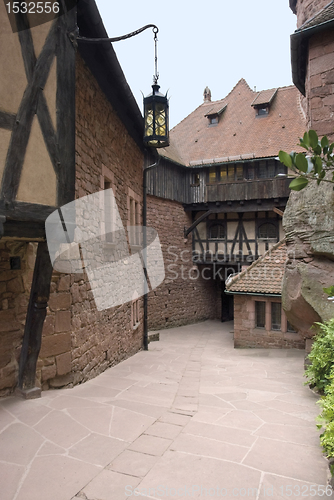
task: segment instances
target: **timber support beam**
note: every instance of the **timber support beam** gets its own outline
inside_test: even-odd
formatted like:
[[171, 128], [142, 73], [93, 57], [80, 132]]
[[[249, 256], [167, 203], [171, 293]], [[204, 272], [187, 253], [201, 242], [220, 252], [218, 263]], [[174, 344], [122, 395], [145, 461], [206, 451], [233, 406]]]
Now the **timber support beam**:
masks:
[[41, 389], [35, 385], [36, 371], [37, 362], [41, 346], [42, 333], [50, 292], [50, 286], [53, 268], [50, 259], [47, 244], [45, 241], [38, 243], [37, 253], [29, 302], [22, 346], [19, 364], [19, 373], [18, 386], [16, 390], [16, 394], [30, 400], [41, 396]]

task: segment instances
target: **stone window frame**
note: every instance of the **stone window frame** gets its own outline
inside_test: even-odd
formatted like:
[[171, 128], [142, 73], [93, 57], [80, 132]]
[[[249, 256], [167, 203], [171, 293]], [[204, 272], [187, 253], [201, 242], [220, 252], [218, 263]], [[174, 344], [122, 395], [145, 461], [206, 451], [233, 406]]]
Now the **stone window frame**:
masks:
[[131, 325], [133, 330], [136, 330], [140, 324], [140, 299], [138, 298], [136, 298], [132, 300], [131, 305]]
[[[102, 165], [101, 173], [100, 178], [100, 190], [103, 191], [107, 189], [113, 189], [114, 198], [115, 200], [116, 196], [115, 177], [113, 172], [109, 168], [104, 165]], [[106, 228], [105, 220], [101, 220], [101, 232], [102, 238], [108, 246], [114, 245], [113, 239], [111, 235], [115, 229], [115, 219], [117, 211], [117, 205], [112, 212], [111, 227], [109, 228]], [[105, 205], [101, 209], [105, 210]], [[109, 234], [109, 238], [108, 239], [107, 234]], [[105, 185], [108, 184], [108, 187]], [[108, 229], [108, 233], [107, 233], [107, 229]]]
[[[265, 330], [269, 332], [282, 333], [298, 333], [297, 331], [291, 332], [288, 328], [288, 321], [286, 315], [282, 306], [282, 300], [278, 296], [276, 300], [275, 297], [267, 297], [264, 295], [262, 296], [253, 296], [251, 302], [251, 316], [253, 319], [253, 324], [255, 329], [261, 330]], [[272, 330], [272, 308], [271, 304], [275, 302], [281, 304], [281, 328], [276, 330]], [[256, 326], [256, 316], [255, 303], [258, 302], [265, 302], [265, 324], [264, 328]]]
[[[142, 201], [141, 196], [136, 193], [130, 188], [128, 188], [127, 203], [127, 223], [128, 227], [140, 226], [142, 218]], [[132, 252], [137, 252], [141, 247], [141, 243], [139, 233], [132, 231], [128, 231], [129, 239], [129, 244]]]

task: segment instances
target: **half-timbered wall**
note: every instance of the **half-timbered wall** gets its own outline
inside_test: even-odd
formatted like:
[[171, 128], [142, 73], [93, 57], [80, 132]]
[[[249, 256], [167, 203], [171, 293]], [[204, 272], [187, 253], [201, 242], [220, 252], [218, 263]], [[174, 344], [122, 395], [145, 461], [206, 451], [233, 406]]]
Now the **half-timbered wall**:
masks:
[[[250, 263], [254, 261], [273, 245], [279, 241], [284, 237], [281, 218], [278, 214], [271, 212], [221, 213], [208, 214], [208, 217], [197, 225], [193, 231], [193, 256], [195, 262], [219, 262], [224, 264], [238, 262]], [[197, 212], [195, 218], [195, 220], [202, 216], [205, 212]]]
[[71, 201], [74, 197], [75, 170], [74, 161], [74, 105], [75, 49], [68, 36], [68, 31], [75, 23], [75, 9], [53, 21], [30, 28], [31, 16], [21, 13], [14, 15], [13, 20], [17, 24], [18, 32], [13, 34], [5, 6], [1, 1], [0, 8], [0, 184], [0, 213], [8, 219], [3, 229], [5, 236], [29, 237], [33, 238], [40, 237], [40, 227], [32, 227], [28, 234], [22, 234], [19, 221], [26, 221], [26, 226], [39, 222], [43, 229], [43, 222], [55, 207]]

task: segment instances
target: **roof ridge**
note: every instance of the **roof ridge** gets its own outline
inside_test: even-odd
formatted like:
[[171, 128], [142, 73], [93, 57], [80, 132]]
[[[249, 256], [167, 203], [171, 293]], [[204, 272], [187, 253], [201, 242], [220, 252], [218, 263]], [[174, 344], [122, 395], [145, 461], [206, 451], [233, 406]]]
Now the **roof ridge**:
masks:
[[261, 257], [256, 260], [249, 266], [243, 271], [235, 276], [230, 280], [226, 286], [226, 288], [229, 288], [235, 283], [241, 279], [254, 268], [261, 264], [264, 259], [280, 246], [287, 241], [285, 237], [278, 242], [266, 251]]

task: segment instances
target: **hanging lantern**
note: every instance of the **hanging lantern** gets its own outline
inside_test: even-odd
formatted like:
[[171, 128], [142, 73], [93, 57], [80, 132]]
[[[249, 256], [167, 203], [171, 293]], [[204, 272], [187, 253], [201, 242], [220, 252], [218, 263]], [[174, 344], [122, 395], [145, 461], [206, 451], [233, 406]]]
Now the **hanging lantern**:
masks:
[[144, 121], [145, 125], [144, 132], [144, 137], [143, 141], [145, 145], [155, 148], [165, 147], [169, 146], [169, 105], [167, 96], [159, 92], [160, 87], [157, 82], [159, 77], [157, 62], [157, 44], [158, 40], [157, 35], [159, 30], [155, 25], [153, 29], [155, 46], [155, 73], [153, 78], [152, 93], [144, 98]]
[[144, 137], [144, 144], [148, 146], [156, 148], [165, 147], [169, 145], [169, 105], [167, 96], [159, 92], [160, 86], [156, 83], [152, 85], [152, 93], [144, 98], [144, 120], [145, 124]]

